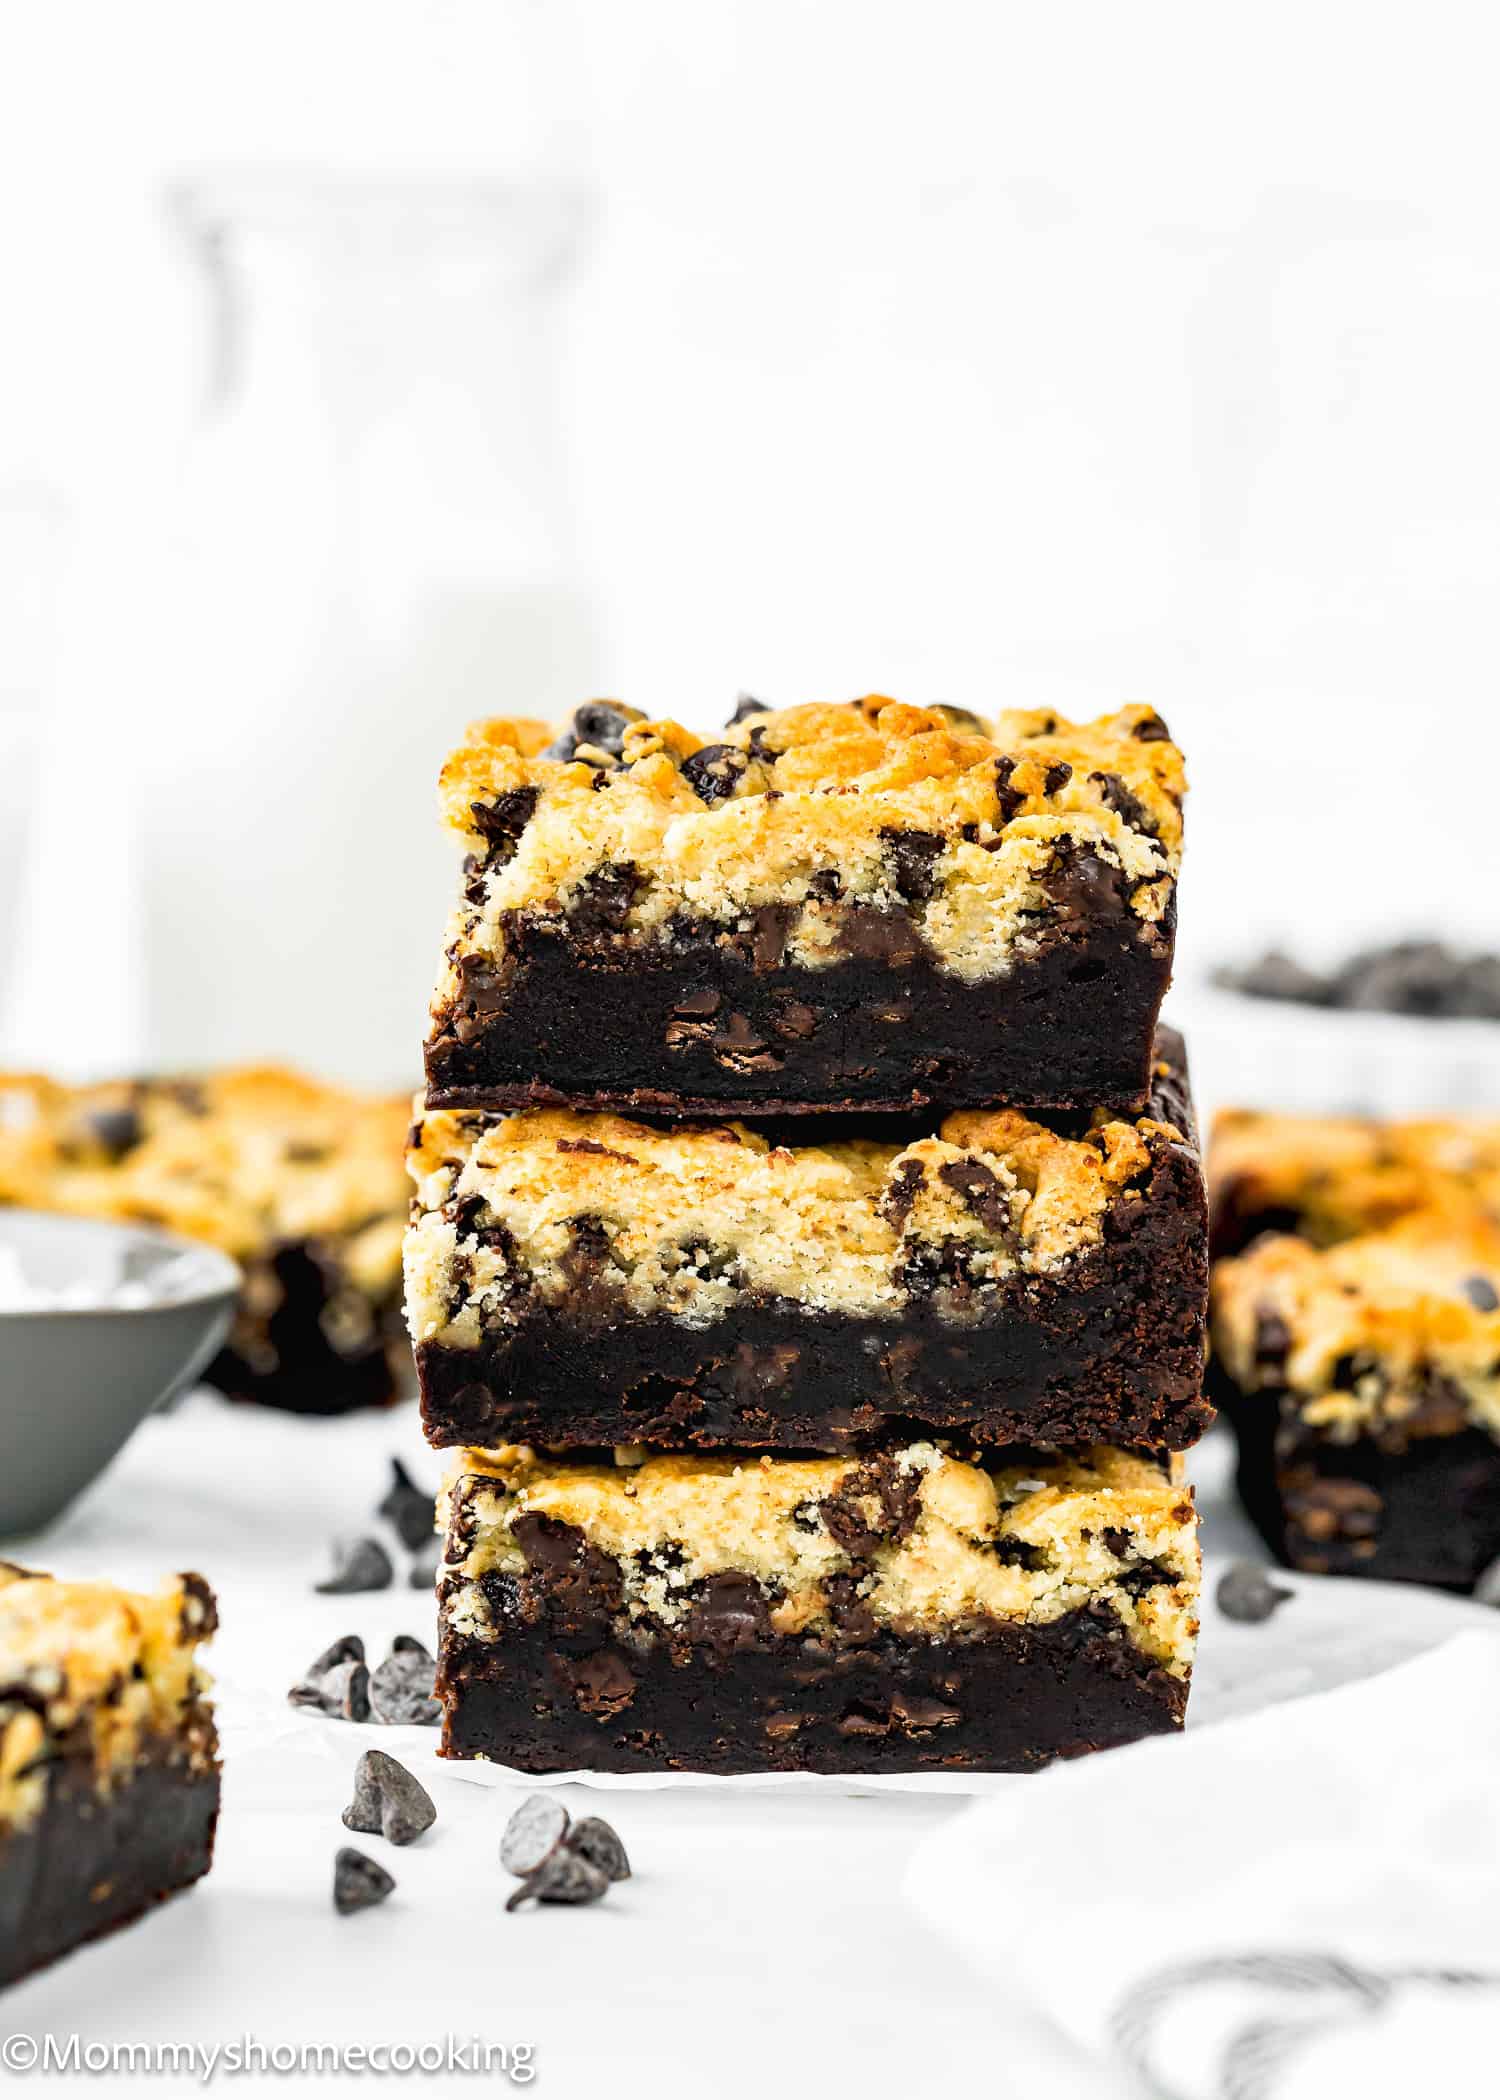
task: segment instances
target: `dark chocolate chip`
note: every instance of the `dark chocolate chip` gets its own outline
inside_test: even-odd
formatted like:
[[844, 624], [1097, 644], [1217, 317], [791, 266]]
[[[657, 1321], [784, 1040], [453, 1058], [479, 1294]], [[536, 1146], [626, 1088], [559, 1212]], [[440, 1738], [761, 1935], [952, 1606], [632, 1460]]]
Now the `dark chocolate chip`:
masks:
[[1463, 1293], [1473, 1307], [1483, 1313], [1491, 1313], [1500, 1308], [1500, 1295], [1489, 1278], [1481, 1274], [1475, 1274], [1465, 1279], [1462, 1285]]
[[380, 1903], [392, 1893], [396, 1885], [394, 1879], [383, 1867], [355, 1848], [343, 1847], [336, 1853], [333, 1890], [334, 1906], [339, 1915], [348, 1915]]
[[618, 1834], [604, 1819], [590, 1815], [571, 1827], [565, 1841], [568, 1849], [586, 1860], [612, 1882], [630, 1878], [631, 1871], [627, 1854]]
[[377, 1513], [389, 1521], [408, 1550], [415, 1550], [426, 1543], [433, 1533], [435, 1521], [435, 1497], [420, 1490], [398, 1457], [391, 1458], [392, 1480], [389, 1489], [377, 1508]]
[[193, 1571], [185, 1571], [180, 1575], [183, 1597], [179, 1615], [179, 1631], [184, 1642], [211, 1638], [219, 1624], [217, 1600], [214, 1592], [203, 1576]]
[[308, 1667], [304, 1677], [309, 1680], [315, 1680], [340, 1664], [353, 1661], [362, 1663], [367, 1659], [363, 1638], [357, 1634], [349, 1634], [335, 1639]]
[[346, 1828], [364, 1834], [378, 1834], [397, 1846], [407, 1845], [425, 1832], [436, 1821], [436, 1809], [429, 1795], [412, 1773], [397, 1760], [377, 1748], [364, 1752], [356, 1767], [352, 1800], [341, 1816]]
[[683, 778], [703, 802], [711, 806], [729, 799], [751, 763], [745, 752], [733, 745], [717, 744], [704, 747], [684, 760], [680, 769]]
[[1073, 769], [1070, 763], [1063, 761], [1056, 761], [1046, 767], [1043, 778], [1043, 793], [1049, 797], [1058, 793], [1072, 778]]
[[728, 719], [725, 726], [735, 726], [750, 717], [772, 711], [768, 704], [743, 691], [737, 697], [734, 710]]
[[1240, 1623], [1260, 1623], [1270, 1618], [1280, 1605], [1291, 1598], [1294, 1592], [1271, 1581], [1265, 1569], [1254, 1563], [1239, 1561], [1232, 1564], [1219, 1581], [1216, 1591], [1216, 1604], [1225, 1617]]
[[1147, 836], [1156, 836], [1148, 811], [1138, 796], [1127, 785], [1119, 775], [1111, 771], [1094, 771], [1088, 778], [1099, 787], [1101, 801], [1130, 827]]
[[435, 1536], [430, 1545], [414, 1558], [408, 1573], [408, 1585], [411, 1589], [431, 1591], [436, 1586], [442, 1562], [442, 1545]]
[[614, 703], [600, 701], [587, 703], [575, 710], [569, 728], [550, 745], [543, 754], [546, 758], [572, 760], [582, 747], [615, 758], [621, 757], [625, 733], [632, 724], [646, 719], [639, 711]]
[[809, 896], [819, 902], [829, 904], [839, 901], [844, 893], [843, 879], [838, 871], [830, 868], [816, 871], [809, 878], [807, 888]]
[[1257, 1369], [1264, 1373], [1283, 1371], [1293, 1340], [1289, 1326], [1278, 1312], [1268, 1307], [1257, 1307], [1255, 1314], [1253, 1359]]
[[623, 930], [641, 880], [638, 869], [630, 862], [612, 862], [603, 864], [591, 871], [580, 885], [570, 916], [573, 928], [584, 937], [617, 933]]
[[1041, 877], [1041, 885], [1056, 907], [1059, 920], [1108, 925], [1128, 916], [1130, 880], [1123, 869], [1091, 851], [1081, 850], [1072, 839], [1062, 839], [1055, 848], [1050, 864]]
[[94, 1137], [112, 1160], [118, 1161], [140, 1144], [145, 1134], [139, 1113], [133, 1105], [96, 1109], [87, 1113], [85, 1120]]
[[514, 856], [522, 835], [534, 812], [541, 791], [532, 785], [506, 791], [492, 801], [471, 803], [470, 811], [475, 827], [486, 841], [488, 849], [484, 863], [485, 868], [504, 867]]
[[554, 1795], [534, 1794], [525, 1799], [507, 1821], [500, 1842], [500, 1862], [508, 1872], [523, 1878], [535, 1872], [550, 1856], [563, 1839], [569, 1827], [569, 1816], [566, 1808]]
[[291, 1687], [287, 1696], [290, 1704], [311, 1708], [330, 1717], [362, 1722], [370, 1717], [370, 1675], [364, 1663], [358, 1660], [350, 1660], [336, 1665], [315, 1678], [311, 1677]]
[[1144, 742], [1170, 741], [1170, 733], [1166, 724], [1157, 714], [1151, 712], [1140, 719], [1133, 727], [1132, 734], [1136, 740]]
[[1101, 1539], [1107, 1550], [1119, 1559], [1125, 1559], [1132, 1550], [1133, 1540], [1130, 1531], [1120, 1527], [1105, 1527], [1100, 1534]]
[[560, 1846], [512, 1893], [505, 1906], [507, 1912], [517, 1911], [525, 1902], [535, 1900], [551, 1904], [581, 1905], [599, 1901], [609, 1888], [608, 1876], [587, 1859], [570, 1851], [566, 1846]]
[[1026, 797], [1010, 785], [1017, 763], [1012, 757], [1003, 755], [995, 761], [996, 791], [1001, 825], [1009, 823], [1023, 806]]
[[939, 1169], [939, 1180], [959, 1195], [965, 1205], [987, 1230], [997, 1234], [1008, 1233], [1013, 1222], [1009, 1195], [995, 1174], [983, 1161], [969, 1155], [959, 1160], [948, 1162]]
[[389, 1555], [377, 1539], [365, 1537], [335, 1542], [332, 1574], [314, 1587], [319, 1594], [354, 1594], [383, 1590], [392, 1584], [394, 1572]]
[[885, 828], [881, 833], [886, 860], [891, 869], [893, 886], [905, 902], [916, 905], [928, 902], [937, 887], [935, 865], [947, 842], [941, 833], [909, 829]]
[[397, 1645], [370, 1675], [370, 1704], [373, 1718], [386, 1725], [436, 1726], [441, 1718], [441, 1708], [434, 1695], [435, 1665], [430, 1653], [409, 1637], [399, 1637], [410, 1645]]
[[689, 1639], [703, 1643], [722, 1655], [758, 1645], [770, 1631], [769, 1604], [754, 1579], [731, 1571], [708, 1577], [698, 1588], [686, 1623]]
[[880, 1200], [881, 1215], [894, 1231], [901, 1232], [924, 1181], [924, 1169], [921, 1160], [909, 1159], [897, 1167]]

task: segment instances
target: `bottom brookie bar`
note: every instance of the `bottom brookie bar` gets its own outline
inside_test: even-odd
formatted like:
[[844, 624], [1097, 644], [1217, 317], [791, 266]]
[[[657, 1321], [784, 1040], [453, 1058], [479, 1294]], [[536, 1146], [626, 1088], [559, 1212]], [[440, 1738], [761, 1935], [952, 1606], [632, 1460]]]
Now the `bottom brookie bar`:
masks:
[[101, 1584], [65, 1583], [0, 1562], [0, 1986], [125, 1923], [205, 1874], [211, 1863], [220, 1792], [216, 1732], [195, 1650], [216, 1625], [213, 1595], [199, 1575], [183, 1575], [156, 1596], [135, 1595]]
[[1181, 1726], [1197, 1629], [1199, 1554], [1191, 1492], [1150, 1460], [1103, 1447], [1069, 1460], [1011, 1453], [1005, 1466], [969, 1464], [928, 1442], [857, 1459], [658, 1457], [610, 1464], [546, 1458], [523, 1448], [461, 1454], [450, 1483], [446, 1557], [440, 1584], [439, 1695], [445, 1707], [443, 1755], [490, 1758], [521, 1769], [880, 1772], [931, 1768], [1019, 1770]]

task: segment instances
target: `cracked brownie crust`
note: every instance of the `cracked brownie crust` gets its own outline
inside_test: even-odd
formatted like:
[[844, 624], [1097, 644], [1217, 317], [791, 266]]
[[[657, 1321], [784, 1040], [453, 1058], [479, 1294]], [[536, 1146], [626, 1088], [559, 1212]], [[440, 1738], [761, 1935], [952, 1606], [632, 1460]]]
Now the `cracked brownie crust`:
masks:
[[1201, 1397], [1207, 1222], [1180, 1040], [1163, 1031], [1149, 1116], [1127, 1121], [1096, 1113], [1048, 1124], [1009, 1109], [950, 1115], [933, 1135], [782, 1144], [739, 1124], [657, 1128], [605, 1114], [531, 1110], [497, 1122], [467, 1112], [419, 1110], [408, 1161], [418, 1192], [406, 1249], [407, 1297], [429, 1436], [435, 1443], [660, 1444], [842, 1450], [923, 1425], [993, 1441], [1188, 1445], [1210, 1419]]
[[546, 1462], [525, 1451], [464, 1454], [449, 1489], [447, 1553], [440, 1583], [440, 1693], [446, 1709], [444, 1754], [487, 1756], [528, 1769], [893, 1770], [927, 1767], [1017, 1769], [1181, 1724], [1196, 1632], [1198, 1553], [1190, 1493], [1147, 1462], [1104, 1449], [1066, 1461], [1031, 1458], [992, 1471], [921, 1443], [862, 1460], [652, 1459], [638, 1466]]
[[480, 723], [443, 772], [444, 810], [469, 852], [433, 1006], [426, 1072], [434, 1103], [505, 1108], [540, 1102], [743, 1113], [1002, 1099], [1031, 1105], [1144, 1104], [1153, 1025], [1171, 968], [1183, 787], [1181, 756], [1150, 709], [1132, 708], [1082, 727], [1042, 713], [1004, 715], [988, 733], [977, 722], [874, 698], [851, 706], [747, 712], [712, 743], [604, 702], [578, 711], [572, 732], [542, 751], [537, 724]]
[[184, 1575], [154, 1598], [93, 1584], [67, 1584], [0, 1562], [0, 1986], [128, 1920], [208, 1871], [220, 1797], [217, 1740], [196, 1651], [217, 1623], [212, 1593], [199, 1575]]
[[318, 1415], [391, 1400], [409, 1377], [400, 1310], [400, 1248], [408, 1199], [400, 1152], [409, 1112], [405, 1098], [366, 1096], [324, 1086], [281, 1068], [222, 1070], [193, 1077], [68, 1087], [44, 1078], [0, 1075], [0, 1203], [144, 1223], [215, 1244], [238, 1259], [246, 1276], [230, 1340], [205, 1379], [235, 1396]]

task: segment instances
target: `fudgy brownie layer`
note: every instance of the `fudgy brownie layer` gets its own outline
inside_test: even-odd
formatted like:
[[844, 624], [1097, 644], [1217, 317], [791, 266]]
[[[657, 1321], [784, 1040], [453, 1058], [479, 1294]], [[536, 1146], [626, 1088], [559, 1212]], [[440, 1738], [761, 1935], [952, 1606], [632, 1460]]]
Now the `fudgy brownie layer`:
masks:
[[853, 1774], [928, 1769], [1019, 1771], [1181, 1727], [1188, 1688], [1134, 1649], [1117, 1627], [1083, 1612], [1040, 1626], [991, 1622], [950, 1641], [904, 1640], [889, 1631], [847, 1646], [763, 1633], [731, 1590], [719, 1625], [685, 1655], [666, 1643], [594, 1645], [516, 1620], [498, 1643], [446, 1640], [437, 1685], [446, 1716], [440, 1754], [456, 1758], [482, 1756], [536, 1774], [560, 1770], [741, 1772], [795, 1770]]
[[1278, 1408], [1275, 1394], [1241, 1395], [1216, 1368], [1212, 1387], [1239, 1440], [1238, 1486], [1245, 1508], [1277, 1558], [1300, 1571], [1423, 1583], [1467, 1593], [1500, 1554], [1500, 1442], [1474, 1425], [1447, 1434], [1359, 1436], [1344, 1442], [1320, 1436]]
[[91, 1763], [62, 1761], [51, 1773], [45, 1805], [37, 1821], [9, 1836], [0, 1831], [0, 1987], [13, 1982], [77, 1946], [115, 1930], [200, 1878], [211, 1866], [220, 1797], [219, 1774], [190, 1769], [165, 1756], [140, 1765], [129, 1779], [102, 1790], [94, 1785]]
[[621, 1445], [836, 1451], [865, 1447], [911, 1432], [957, 1431], [982, 1443], [1188, 1447], [1212, 1421], [1202, 1393], [1204, 1271], [1201, 1237], [1194, 1243], [1177, 1214], [1144, 1212], [1126, 1249], [1105, 1248], [1079, 1262], [1067, 1280], [1030, 1279], [981, 1323], [958, 1325], [917, 1309], [891, 1322], [820, 1314], [782, 1305], [745, 1305], [704, 1330], [672, 1320], [613, 1316], [591, 1302], [580, 1318], [544, 1307], [474, 1350], [423, 1342], [416, 1351], [425, 1432], [434, 1446], [526, 1443], [555, 1448]]
[[375, 1305], [351, 1284], [335, 1248], [316, 1242], [294, 1242], [276, 1249], [266, 1261], [246, 1264], [247, 1278], [227, 1343], [204, 1375], [205, 1381], [230, 1397], [307, 1415], [334, 1416], [362, 1407], [390, 1405], [410, 1388], [410, 1352], [398, 1296]]
[[[505, 1109], [545, 1103], [705, 1115], [780, 1114], [1008, 1103], [1020, 1107], [1145, 1108], [1157, 1017], [1170, 978], [1175, 906], [1155, 925], [1145, 925], [1118, 908], [1048, 925], [1032, 951], [1002, 976], [965, 982], [927, 958], [907, 916], [870, 909], [861, 923], [865, 954], [814, 969], [786, 964], [774, 924], [737, 936], [709, 927], [652, 945], [595, 933], [584, 937], [567, 921], [507, 923], [505, 963], [471, 962], [426, 1051], [432, 1105]], [[1110, 871], [1100, 862], [1100, 888], [1108, 892]]]

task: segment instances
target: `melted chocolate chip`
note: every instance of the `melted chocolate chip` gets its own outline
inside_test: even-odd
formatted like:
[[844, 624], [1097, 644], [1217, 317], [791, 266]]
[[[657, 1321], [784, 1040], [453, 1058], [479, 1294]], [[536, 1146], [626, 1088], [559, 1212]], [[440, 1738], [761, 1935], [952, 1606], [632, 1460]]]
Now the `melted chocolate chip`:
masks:
[[540, 792], [538, 788], [527, 786], [506, 791], [493, 801], [472, 803], [470, 812], [476, 828], [486, 841], [488, 849], [484, 864], [486, 868], [502, 867], [514, 857], [521, 835], [533, 815]]
[[1041, 877], [1041, 886], [1055, 905], [1059, 921], [1093, 925], [1114, 923], [1129, 916], [1128, 894], [1131, 882], [1122, 869], [1090, 851], [1080, 849], [1072, 839], [1062, 839], [1054, 849], [1050, 865]]
[[1048, 765], [1044, 772], [1043, 783], [1043, 793], [1049, 797], [1058, 793], [1072, 778], [1073, 769], [1070, 763], [1063, 761], [1057, 761]]
[[572, 760], [583, 746], [584, 753], [595, 751], [617, 759], [622, 753], [624, 736], [631, 724], [646, 719], [639, 711], [616, 703], [599, 701], [587, 703], [575, 710], [569, 728], [547, 748], [543, 755], [550, 759]]
[[759, 1645], [771, 1637], [768, 1601], [756, 1583], [746, 1575], [729, 1572], [710, 1577], [701, 1585], [687, 1618], [688, 1637], [723, 1654]]
[[604, 863], [593, 870], [580, 886], [569, 918], [574, 930], [584, 938], [623, 931], [641, 880], [638, 869], [630, 862]]
[[1008, 1194], [993, 1171], [979, 1159], [970, 1156], [946, 1164], [939, 1169], [939, 1180], [955, 1192], [974, 1216], [992, 1233], [1008, 1233], [1011, 1225], [1011, 1210]]
[[1137, 741], [1146, 742], [1170, 741], [1170, 734], [1167, 726], [1161, 718], [1153, 712], [1146, 715], [1133, 726], [1132, 735]]
[[729, 799], [751, 763], [745, 752], [732, 745], [719, 744], [706, 746], [683, 761], [681, 768], [682, 777], [703, 802], [711, 806]]
[[838, 929], [841, 947], [852, 957], [894, 968], [910, 967], [927, 953], [927, 945], [921, 933], [905, 912], [855, 902], [845, 907]]
[[908, 1159], [897, 1168], [880, 1201], [881, 1216], [897, 1233], [903, 1229], [924, 1180], [924, 1169], [921, 1160]]
[[928, 902], [937, 887], [935, 864], [944, 849], [946, 841], [941, 833], [907, 829], [884, 828], [881, 833], [887, 862], [891, 869], [893, 887], [906, 903], [916, 905]]
[[996, 789], [1000, 821], [1003, 826], [1012, 820], [1024, 804], [1025, 796], [1010, 785], [1016, 766], [1016, 761], [1012, 757], [1002, 755], [995, 761]]
[[613, 1718], [628, 1706], [635, 1695], [636, 1679], [626, 1660], [617, 1650], [602, 1648], [585, 1655], [559, 1657], [557, 1667], [581, 1711], [599, 1719]]
[[1089, 779], [1099, 787], [1101, 801], [1130, 827], [1146, 836], [1155, 837], [1156, 833], [1145, 806], [1117, 773], [1106, 771], [1097, 771], [1090, 774]]

